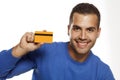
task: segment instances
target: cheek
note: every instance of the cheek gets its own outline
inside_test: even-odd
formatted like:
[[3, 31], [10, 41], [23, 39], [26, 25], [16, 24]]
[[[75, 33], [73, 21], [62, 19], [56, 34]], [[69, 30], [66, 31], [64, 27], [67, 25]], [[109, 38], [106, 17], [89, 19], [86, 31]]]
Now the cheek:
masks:
[[69, 33], [70, 38], [73, 39], [77, 38], [79, 35], [77, 34], [78, 33], [73, 32]]
[[96, 34], [93, 34], [89, 35], [89, 37], [92, 41], [96, 41], [96, 40], [98, 36]]

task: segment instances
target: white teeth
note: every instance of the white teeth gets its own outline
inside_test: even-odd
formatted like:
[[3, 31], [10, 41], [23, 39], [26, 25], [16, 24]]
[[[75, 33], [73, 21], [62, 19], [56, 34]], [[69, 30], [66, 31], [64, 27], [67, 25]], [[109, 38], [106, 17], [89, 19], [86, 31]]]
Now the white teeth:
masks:
[[88, 42], [86, 42], [76, 41], [78, 42], [76, 43], [80, 43], [83, 44]]
[[77, 42], [79, 48], [86, 48], [88, 44], [87, 42]]
[[86, 43], [78, 43], [83, 46], [88, 44]]

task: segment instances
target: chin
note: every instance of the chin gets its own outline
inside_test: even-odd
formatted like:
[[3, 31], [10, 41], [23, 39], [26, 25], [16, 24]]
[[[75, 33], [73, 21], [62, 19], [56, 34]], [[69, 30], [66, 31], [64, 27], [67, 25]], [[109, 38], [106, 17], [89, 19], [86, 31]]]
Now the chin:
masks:
[[82, 55], [89, 54], [89, 51], [91, 50], [78, 50], [77, 53], [78, 54]]

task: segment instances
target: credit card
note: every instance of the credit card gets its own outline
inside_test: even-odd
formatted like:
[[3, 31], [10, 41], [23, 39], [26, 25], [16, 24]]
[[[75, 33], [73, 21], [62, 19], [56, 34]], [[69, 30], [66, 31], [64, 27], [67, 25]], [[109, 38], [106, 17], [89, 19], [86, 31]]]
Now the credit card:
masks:
[[53, 32], [41, 31], [35, 31], [34, 38], [34, 42], [37, 43], [43, 42], [46, 43], [52, 43], [53, 41]]

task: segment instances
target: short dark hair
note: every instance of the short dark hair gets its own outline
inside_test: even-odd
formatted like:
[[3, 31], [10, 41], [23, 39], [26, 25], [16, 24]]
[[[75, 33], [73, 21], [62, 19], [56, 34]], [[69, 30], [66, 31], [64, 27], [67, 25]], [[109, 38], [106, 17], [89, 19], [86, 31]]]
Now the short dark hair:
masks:
[[80, 3], [76, 5], [72, 10], [71, 14], [70, 15], [69, 24], [71, 24], [73, 20], [73, 15], [74, 13], [85, 14], [95, 14], [98, 18], [98, 28], [100, 24], [100, 13], [98, 9], [92, 4], [88, 3]]

